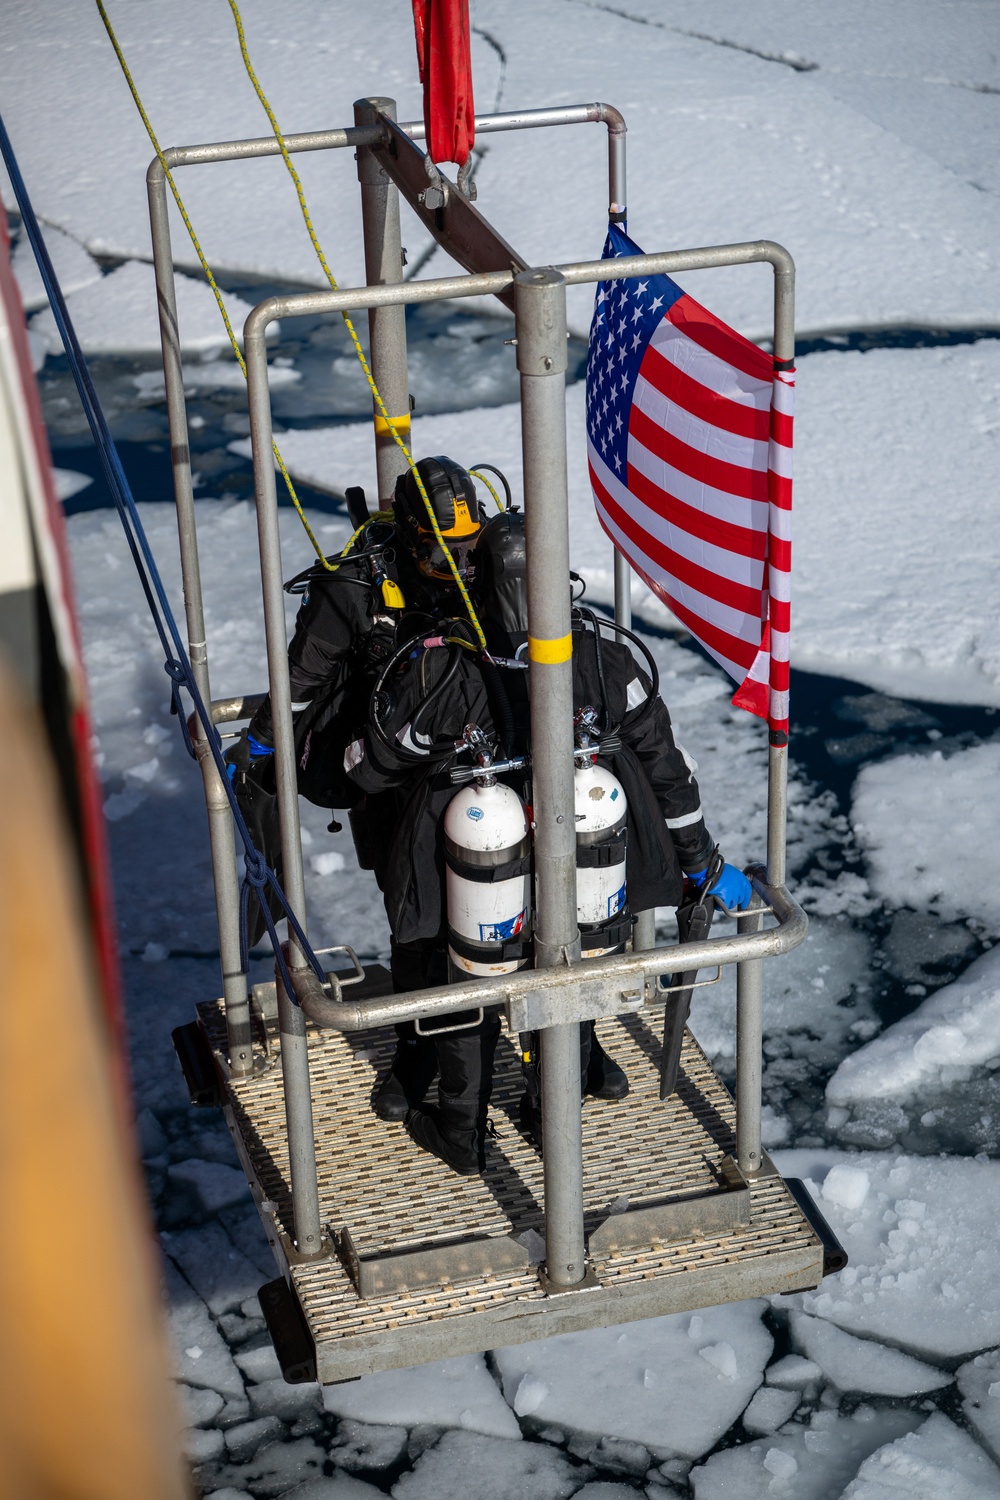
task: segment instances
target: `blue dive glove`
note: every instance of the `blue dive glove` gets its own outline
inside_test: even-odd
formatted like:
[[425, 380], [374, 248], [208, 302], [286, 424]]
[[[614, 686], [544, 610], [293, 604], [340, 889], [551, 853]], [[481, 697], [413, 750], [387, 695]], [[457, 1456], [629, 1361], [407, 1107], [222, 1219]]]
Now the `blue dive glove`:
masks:
[[273, 747], [265, 745], [254, 738], [247, 729], [243, 729], [236, 743], [225, 755], [228, 779], [232, 782], [240, 771], [245, 774], [261, 761], [270, 758], [274, 753]]
[[[707, 894], [717, 897], [721, 904], [729, 910], [743, 910], [749, 907], [753, 894], [753, 890], [749, 880], [736, 867], [724, 862], [713, 883], [709, 886]], [[705, 870], [693, 874], [689, 873], [685, 877], [699, 887], [703, 885], [713, 868], [711, 863]]]

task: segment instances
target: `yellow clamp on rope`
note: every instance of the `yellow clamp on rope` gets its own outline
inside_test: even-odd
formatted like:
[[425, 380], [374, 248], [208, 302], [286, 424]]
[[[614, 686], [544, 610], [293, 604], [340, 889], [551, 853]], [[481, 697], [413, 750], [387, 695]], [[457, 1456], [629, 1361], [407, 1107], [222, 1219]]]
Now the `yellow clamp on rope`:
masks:
[[396, 432], [404, 433], [408, 438], [410, 434], [411, 420], [409, 413], [388, 419], [384, 418], [377, 412], [374, 416], [374, 428], [376, 436], [383, 437], [390, 435], [395, 435]]
[[529, 659], [533, 662], [550, 665], [563, 663], [572, 657], [572, 634], [568, 633], [562, 637], [547, 639], [528, 636]]

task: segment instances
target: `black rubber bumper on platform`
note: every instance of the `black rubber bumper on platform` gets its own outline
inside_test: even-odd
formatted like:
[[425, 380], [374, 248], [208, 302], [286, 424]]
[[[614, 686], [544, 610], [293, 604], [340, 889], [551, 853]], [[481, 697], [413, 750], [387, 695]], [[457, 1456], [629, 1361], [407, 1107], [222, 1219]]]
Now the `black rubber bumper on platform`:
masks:
[[172, 1030], [172, 1042], [185, 1079], [192, 1105], [204, 1107], [219, 1107], [223, 1102], [222, 1081], [217, 1070], [211, 1048], [200, 1022], [194, 1021]]
[[262, 1285], [257, 1296], [285, 1381], [292, 1384], [317, 1381], [315, 1346], [299, 1304], [283, 1277]]
[[818, 1207], [801, 1179], [789, 1177], [783, 1179], [788, 1190], [810, 1223], [822, 1244], [824, 1254], [823, 1277], [842, 1271], [848, 1264], [849, 1256]]

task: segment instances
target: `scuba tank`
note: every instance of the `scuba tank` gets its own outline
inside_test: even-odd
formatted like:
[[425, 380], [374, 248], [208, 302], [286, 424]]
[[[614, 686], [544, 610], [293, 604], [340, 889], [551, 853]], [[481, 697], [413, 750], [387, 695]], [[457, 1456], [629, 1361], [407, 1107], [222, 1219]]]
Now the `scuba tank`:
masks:
[[[576, 739], [574, 785], [577, 855], [577, 918], [581, 936], [582, 957], [594, 957], [622, 949], [631, 934], [633, 919], [627, 907], [626, 863], [627, 803], [623, 787], [610, 771], [596, 763], [600, 747], [596, 732], [597, 714], [592, 707], [584, 707], [575, 718]], [[605, 749], [613, 747], [609, 736]]]
[[530, 826], [524, 802], [513, 789], [496, 781], [497, 771], [520, 768], [524, 761], [496, 763], [488, 737], [475, 725], [469, 725], [461, 743], [472, 751], [478, 765], [453, 769], [452, 780], [471, 782], [455, 793], [445, 812], [444, 827], [449, 954], [452, 963], [465, 974], [482, 975], [508, 973], [525, 965], [531, 957], [531, 845]]

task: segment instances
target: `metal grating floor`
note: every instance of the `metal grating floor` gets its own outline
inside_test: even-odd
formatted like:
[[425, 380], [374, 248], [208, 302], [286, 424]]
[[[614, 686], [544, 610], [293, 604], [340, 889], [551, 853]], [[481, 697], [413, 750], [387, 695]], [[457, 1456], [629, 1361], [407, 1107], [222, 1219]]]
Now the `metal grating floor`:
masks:
[[[317, 1347], [318, 1378], [328, 1381], [567, 1331], [815, 1285], [822, 1276], [822, 1250], [812, 1229], [778, 1175], [751, 1182], [751, 1224], [742, 1230], [592, 1257], [599, 1287], [547, 1297], [532, 1266], [374, 1299], [362, 1299], [337, 1258], [291, 1266], [292, 1282]], [[541, 1157], [515, 1125], [521, 1083], [516, 1045], [502, 1032], [491, 1111], [496, 1130], [482, 1178], [461, 1178], [412, 1143], [401, 1125], [382, 1123], [369, 1108], [371, 1089], [393, 1055], [394, 1035], [381, 1031], [348, 1035], [310, 1027], [309, 1046], [321, 1210], [324, 1223], [338, 1233], [346, 1226], [361, 1254], [380, 1255], [489, 1236], [543, 1234]], [[585, 1221], [588, 1233], [615, 1210], [718, 1190], [717, 1165], [735, 1149], [733, 1101], [690, 1033], [686, 1033], [679, 1090], [665, 1104], [658, 1101], [658, 1039], [642, 1017], [599, 1022], [601, 1041], [627, 1072], [632, 1088], [624, 1102], [586, 1101], [583, 1112]], [[229, 1082], [231, 1124], [260, 1196], [276, 1204], [278, 1223], [290, 1234], [291, 1221], [280, 1063], [274, 1053], [265, 1073]], [[198, 1007], [213, 1047], [223, 1052], [225, 1041], [221, 1002]]]

